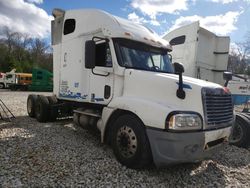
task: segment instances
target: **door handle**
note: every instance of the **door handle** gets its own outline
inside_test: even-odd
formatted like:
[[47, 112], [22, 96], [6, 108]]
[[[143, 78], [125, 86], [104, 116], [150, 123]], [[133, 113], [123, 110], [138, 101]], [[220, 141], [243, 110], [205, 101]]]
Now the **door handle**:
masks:
[[110, 97], [111, 93], [111, 87], [109, 85], [105, 85], [104, 90], [104, 98], [107, 99]]
[[67, 60], [67, 52], [65, 52], [64, 55], [64, 62], [68, 61]]

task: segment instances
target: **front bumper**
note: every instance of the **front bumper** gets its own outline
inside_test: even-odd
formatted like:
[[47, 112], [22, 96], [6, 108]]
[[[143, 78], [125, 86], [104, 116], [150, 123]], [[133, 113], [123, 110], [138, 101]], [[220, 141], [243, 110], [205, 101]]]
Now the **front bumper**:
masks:
[[229, 136], [231, 132], [231, 127], [228, 127], [216, 130], [199, 132], [181, 133], [166, 132], [166, 131], [147, 128], [147, 133], [150, 144], [154, 162], [157, 167], [159, 167], [181, 163], [196, 162], [208, 158], [215, 152], [227, 141]]

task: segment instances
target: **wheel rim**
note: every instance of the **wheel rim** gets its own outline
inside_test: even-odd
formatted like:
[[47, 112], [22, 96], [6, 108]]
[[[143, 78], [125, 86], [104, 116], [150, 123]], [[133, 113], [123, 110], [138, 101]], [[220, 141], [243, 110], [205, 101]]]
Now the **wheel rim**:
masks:
[[130, 158], [135, 155], [137, 148], [137, 140], [134, 130], [127, 126], [122, 126], [118, 131], [116, 139], [117, 143], [118, 149], [121, 155], [125, 158]]
[[4, 85], [2, 84], [0, 84], [0, 89], [3, 89], [4, 87]]
[[32, 101], [33, 100], [29, 99], [27, 105], [28, 114], [29, 113], [31, 113], [32, 109]]
[[243, 135], [243, 131], [240, 125], [237, 123], [233, 128], [230, 140], [231, 143], [236, 143], [240, 141], [242, 139]]

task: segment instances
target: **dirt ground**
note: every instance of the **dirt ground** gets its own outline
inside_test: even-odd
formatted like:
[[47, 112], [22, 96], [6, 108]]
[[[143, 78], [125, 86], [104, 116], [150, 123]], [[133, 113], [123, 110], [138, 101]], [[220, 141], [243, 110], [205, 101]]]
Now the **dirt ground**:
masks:
[[[0, 97], [16, 117], [12, 122], [8, 122], [0, 120], [0, 187], [55, 187], [53, 186], [72, 187], [78, 186], [81, 187], [225, 187], [229, 186], [244, 187], [250, 187], [250, 150], [235, 147], [230, 145], [226, 146], [213, 156], [211, 160], [206, 160], [198, 164], [184, 164], [161, 169], [157, 169], [153, 167], [142, 170], [134, 170], [126, 168], [117, 162], [110, 147], [100, 143], [100, 137], [98, 133], [85, 130], [73, 124], [71, 119], [58, 121], [51, 123], [39, 123], [34, 119], [27, 116], [26, 107], [26, 103], [27, 97], [30, 92], [13, 92], [6, 90], [0, 90]], [[41, 93], [45, 95], [50, 95], [50, 93]]]

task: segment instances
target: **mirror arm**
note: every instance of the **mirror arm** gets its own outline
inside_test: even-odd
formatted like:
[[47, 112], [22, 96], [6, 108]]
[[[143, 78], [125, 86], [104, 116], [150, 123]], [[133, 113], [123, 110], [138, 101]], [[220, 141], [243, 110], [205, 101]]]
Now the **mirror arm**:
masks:
[[182, 73], [184, 72], [184, 68], [182, 64], [176, 62], [174, 63], [173, 63], [175, 71], [176, 72], [174, 73], [179, 75], [179, 79], [178, 88], [176, 92], [176, 96], [181, 99], [185, 99], [186, 95], [186, 94], [183, 88], [183, 78]]
[[227, 87], [229, 82], [229, 80], [226, 80], [225, 85], [224, 83], [224, 87]]
[[[225, 81], [224, 87], [227, 87], [230, 80], [232, 80], [232, 78], [233, 74], [230, 72], [224, 72], [223, 75], [223, 77]], [[234, 74], [234, 76], [235, 76], [235, 75]]]

